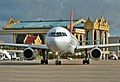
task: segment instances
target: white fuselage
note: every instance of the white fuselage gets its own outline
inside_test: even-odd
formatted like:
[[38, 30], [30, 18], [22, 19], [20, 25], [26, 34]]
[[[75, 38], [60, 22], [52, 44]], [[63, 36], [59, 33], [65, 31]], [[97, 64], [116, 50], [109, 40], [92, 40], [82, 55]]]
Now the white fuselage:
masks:
[[52, 52], [58, 52], [62, 54], [66, 53], [70, 53], [73, 54], [76, 47], [76, 46], [80, 45], [79, 44], [76, 38], [66, 29], [62, 27], [55, 27], [51, 29], [50, 29], [45, 38], [45, 42], [46, 44]]

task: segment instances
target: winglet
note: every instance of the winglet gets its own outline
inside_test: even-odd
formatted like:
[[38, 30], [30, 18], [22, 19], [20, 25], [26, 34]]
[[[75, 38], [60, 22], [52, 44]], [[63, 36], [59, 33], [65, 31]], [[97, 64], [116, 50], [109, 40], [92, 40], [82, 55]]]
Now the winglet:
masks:
[[73, 30], [73, 10], [70, 15], [70, 27], [69, 28], [71, 34]]

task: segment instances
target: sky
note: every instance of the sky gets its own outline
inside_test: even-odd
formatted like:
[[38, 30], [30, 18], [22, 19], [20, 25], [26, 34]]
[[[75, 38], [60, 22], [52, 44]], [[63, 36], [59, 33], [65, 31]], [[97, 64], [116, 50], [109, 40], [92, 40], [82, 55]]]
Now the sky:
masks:
[[94, 20], [102, 16], [106, 18], [110, 25], [110, 32], [111, 36], [120, 36], [120, 4], [120, 0], [0, 0], [0, 25], [1, 27], [6, 24], [5, 21], [7, 21], [11, 16], [18, 19], [25, 21], [32, 20], [44, 20], [65, 19], [69, 19], [69, 15], [72, 9], [74, 13], [74, 19], [78, 19], [83, 18], [87, 19], [89, 17], [91, 20], [96, 21]]

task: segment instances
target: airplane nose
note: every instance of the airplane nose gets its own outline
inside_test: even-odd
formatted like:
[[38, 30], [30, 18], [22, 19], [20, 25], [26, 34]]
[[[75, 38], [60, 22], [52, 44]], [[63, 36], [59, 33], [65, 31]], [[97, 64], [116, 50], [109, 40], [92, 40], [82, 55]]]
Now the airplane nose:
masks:
[[53, 38], [47, 42], [47, 44], [53, 52], [58, 52], [59, 51], [58, 44], [58, 40]]
[[69, 49], [70, 45], [69, 46], [69, 42], [67, 42], [67, 40], [62, 38], [62, 39], [58, 37], [54, 37], [53, 39], [52, 37], [48, 40], [47, 44], [51, 51], [56, 52], [66, 52], [67, 50], [65, 49]]
[[60, 52], [65, 52], [66, 49], [68, 49], [68, 45], [67, 42], [66, 42], [63, 40], [59, 38], [55, 38], [53, 42], [53, 47], [55, 51]]
[[57, 38], [54, 38], [53, 42], [53, 46], [55, 51], [59, 51], [60, 49], [59, 50], [60, 46], [60, 40], [59, 42]]

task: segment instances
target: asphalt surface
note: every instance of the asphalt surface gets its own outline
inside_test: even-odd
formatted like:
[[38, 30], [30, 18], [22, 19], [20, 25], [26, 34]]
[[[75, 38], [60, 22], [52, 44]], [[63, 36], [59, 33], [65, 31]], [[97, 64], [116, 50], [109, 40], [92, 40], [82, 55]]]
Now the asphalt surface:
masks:
[[82, 60], [77, 60], [77, 59], [72, 61], [68, 60], [62, 60], [62, 64], [64, 65], [54, 65], [54, 60], [50, 60], [49, 62], [51, 63], [48, 65], [41, 65], [40, 66], [39, 61], [5, 61], [0, 61], [0, 82], [120, 82], [120, 60], [114, 61], [116, 60], [107, 60], [93, 61], [92, 60], [90, 65], [82, 65]]

